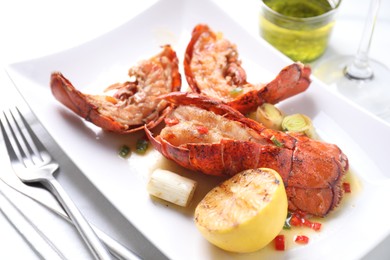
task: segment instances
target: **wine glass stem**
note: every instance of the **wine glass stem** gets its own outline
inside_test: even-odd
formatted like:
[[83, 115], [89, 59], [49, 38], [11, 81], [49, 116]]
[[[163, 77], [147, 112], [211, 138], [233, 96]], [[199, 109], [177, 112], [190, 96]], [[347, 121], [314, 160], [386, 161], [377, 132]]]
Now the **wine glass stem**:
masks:
[[372, 0], [370, 4], [368, 15], [365, 22], [364, 29], [359, 46], [358, 50], [356, 54], [352, 63], [345, 68], [345, 75], [349, 78], [353, 79], [362, 80], [373, 79], [374, 73], [369, 64], [369, 59], [368, 55], [370, 47], [375, 25], [378, 12], [380, 5], [380, 0]]

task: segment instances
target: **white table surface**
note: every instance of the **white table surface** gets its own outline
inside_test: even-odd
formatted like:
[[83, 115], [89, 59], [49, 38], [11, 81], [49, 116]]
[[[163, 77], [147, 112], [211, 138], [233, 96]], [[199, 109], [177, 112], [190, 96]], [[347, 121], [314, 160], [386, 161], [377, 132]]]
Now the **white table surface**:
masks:
[[[0, 1], [0, 65], [2, 69], [9, 63], [26, 60], [61, 51], [78, 45], [83, 42], [90, 40], [122, 24], [156, 1], [149, 0], [79, 1], [74, 0], [62, 1], [54, 0], [50, 1], [40, 0], [32, 1], [22, 0]], [[126, 219], [122, 217], [88, 180], [82, 176], [72, 176], [72, 178], [62, 177], [60, 180], [89, 220], [128, 247], [133, 249], [146, 259], [164, 259], [163, 255], [140, 234]], [[369, 0], [344, 0], [340, 8], [335, 28], [330, 41], [330, 45], [322, 60], [337, 53], [346, 54], [352, 54], [356, 51], [369, 3]], [[67, 256], [71, 259], [89, 259], [88, 252], [80, 246], [81, 242], [74, 230], [69, 224], [51, 214], [45, 209], [20, 194], [15, 193], [15, 198], [31, 216], [37, 226], [50, 237], [55, 238], [61, 237], [62, 245], [67, 251]], [[32, 251], [4, 217], [0, 213], [0, 259], [38, 259]], [[390, 67], [390, 0], [383, 0], [376, 27], [371, 49], [370, 56]], [[233, 18], [252, 34], [258, 37], [258, 17], [259, 11], [258, 0], [216, 0]], [[363, 259], [390, 259], [390, 238], [387, 238]], [[14, 91], [10, 86], [5, 74], [1, 69], [0, 74], [0, 87], [2, 97], [14, 95]]]

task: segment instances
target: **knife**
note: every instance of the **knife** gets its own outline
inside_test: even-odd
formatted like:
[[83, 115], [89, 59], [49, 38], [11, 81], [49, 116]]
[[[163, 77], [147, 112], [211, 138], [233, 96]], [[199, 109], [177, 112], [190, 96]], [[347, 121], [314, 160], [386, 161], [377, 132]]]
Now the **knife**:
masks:
[[[21, 182], [13, 172], [13, 170], [9, 162], [6, 150], [3, 144], [0, 148], [0, 156], [1, 164], [0, 179], [6, 184], [15, 190], [21, 193], [37, 202], [42, 205], [69, 222], [72, 223], [68, 216], [62, 208], [54, 198], [47, 191], [40, 188], [27, 185]], [[95, 226], [91, 224], [93, 229], [97, 235], [106, 246], [112, 255], [119, 259], [140, 260], [141, 258], [135, 253], [106, 234]]]
[[[44, 190], [36, 187], [26, 185], [20, 181], [12, 171], [12, 169], [7, 168], [7, 169], [0, 171], [0, 179], [5, 183], [12, 188], [37, 202], [50, 210], [64, 219], [72, 223], [67, 215], [55, 199], [48, 193]], [[121, 259], [139, 260], [141, 259], [138, 255], [115, 240], [109, 236], [92, 224], [91, 225], [97, 235], [101, 240], [107, 247], [111, 254], [113, 254], [116, 258]], [[2, 159], [8, 157], [3, 154], [0, 158]], [[3, 162], [2, 167], [10, 166]]]
[[30, 247], [40, 258], [45, 259], [66, 259], [63, 255], [55, 246], [31, 221], [14, 202], [11, 198], [12, 198], [11, 190], [0, 180], [0, 210], [8, 221], [27, 243]]
[[[54, 200], [53, 197], [44, 190], [34, 187], [25, 185], [21, 182], [17, 178], [9, 169], [0, 171], [0, 179], [5, 183], [12, 188], [37, 202], [71, 223], [70, 219], [64, 211], [60, 206], [57, 201]], [[137, 260], [141, 259], [137, 254], [131, 251], [120, 243], [109, 236], [92, 224], [91, 225], [97, 235], [101, 240], [107, 247], [111, 254], [113, 254], [116, 258], [120, 259], [124, 259]]]

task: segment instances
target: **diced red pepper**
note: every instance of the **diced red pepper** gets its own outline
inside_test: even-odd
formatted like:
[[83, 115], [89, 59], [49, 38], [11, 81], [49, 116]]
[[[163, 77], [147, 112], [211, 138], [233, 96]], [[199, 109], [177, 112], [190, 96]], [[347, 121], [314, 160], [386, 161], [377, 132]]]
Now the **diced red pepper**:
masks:
[[171, 126], [175, 125], [179, 123], [179, 120], [176, 118], [165, 118], [164, 121], [167, 126]]
[[293, 214], [290, 220], [290, 224], [293, 226], [301, 226], [302, 224], [301, 219], [294, 214]]
[[318, 231], [321, 229], [322, 224], [317, 222], [313, 222], [315, 223], [312, 223], [311, 227], [313, 230]]
[[296, 213], [294, 212], [290, 220], [290, 224], [293, 226], [305, 226], [311, 228], [316, 231], [319, 231], [321, 228], [321, 223], [316, 222], [312, 222], [304, 217], [303, 216], [305, 215], [300, 212]]
[[284, 235], [280, 235], [276, 236], [274, 240], [275, 244], [275, 249], [279, 251], [284, 251], [285, 249], [285, 239]]
[[207, 134], [209, 130], [208, 129], [207, 127], [203, 126], [196, 126], [196, 130], [197, 130], [199, 134]]
[[312, 222], [306, 219], [302, 219], [303, 221], [303, 225], [312, 229], [316, 231], [319, 231], [321, 227], [321, 223], [316, 222]]
[[309, 220], [301, 218], [303, 219], [301, 219], [302, 225], [303, 225], [307, 227], [311, 228], [312, 224]]
[[294, 213], [297, 217], [301, 218], [305, 218], [307, 214], [304, 212], [300, 210], [296, 211]]
[[302, 235], [298, 235], [297, 237], [296, 235], [295, 241], [296, 243], [303, 244], [308, 244], [309, 240], [310, 239], [306, 236]]
[[351, 190], [350, 183], [345, 182], [341, 185], [343, 185], [343, 189], [345, 193], [351, 193]]

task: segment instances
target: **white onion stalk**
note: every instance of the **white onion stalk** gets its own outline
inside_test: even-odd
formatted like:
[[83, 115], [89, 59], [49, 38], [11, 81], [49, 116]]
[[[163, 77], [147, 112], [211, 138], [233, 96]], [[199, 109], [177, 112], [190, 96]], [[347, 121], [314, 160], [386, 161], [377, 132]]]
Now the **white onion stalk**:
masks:
[[159, 198], [170, 202], [180, 206], [187, 207], [192, 198], [197, 185], [196, 181], [189, 179], [167, 170], [157, 169], [152, 172], [149, 181], [147, 185], [147, 191], [152, 195]]

